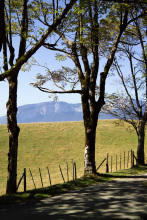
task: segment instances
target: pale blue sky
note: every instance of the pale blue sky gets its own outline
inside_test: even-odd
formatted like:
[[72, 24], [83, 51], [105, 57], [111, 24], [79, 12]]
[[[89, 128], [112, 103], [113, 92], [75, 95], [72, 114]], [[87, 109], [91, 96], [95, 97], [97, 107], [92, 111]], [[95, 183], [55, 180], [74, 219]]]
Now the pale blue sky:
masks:
[[[22, 72], [19, 73], [18, 82], [18, 106], [24, 105], [27, 104], [32, 104], [36, 103], [52, 101], [54, 99], [47, 97], [50, 95], [42, 92], [30, 86], [30, 83], [35, 82], [35, 80], [37, 73], [43, 73], [40, 71], [44, 70], [42, 68], [35, 66], [33, 67], [32, 67], [30, 71]], [[56, 61], [55, 56], [55, 52], [47, 50], [43, 48], [42, 48], [37, 51], [37, 52], [34, 57], [42, 64], [47, 63], [49, 68], [52, 70], [54, 70], [58, 69], [63, 65], [71, 67], [74, 66], [73, 62], [69, 60], [62, 62]], [[8, 99], [8, 85], [7, 81], [0, 82], [1, 99], [0, 106], [0, 116], [2, 116], [6, 114], [6, 103]], [[78, 94], [61, 94], [63, 95], [59, 95], [59, 101], [64, 101], [70, 103], [77, 103], [81, 102], [81, 96]], [[108, 78], [107, 80], [106, 91], [110, 93], [115, 90], [111, 84], [113, 78]], [[103, 67], [103, 62], [102, 65]]]
[[[29, 71], [19, 73], [18, 82], [18, 106], [29, 104], [52, 101], [54, 99], [47, 97], [50, 95], [42, 92], [30, 86], [30, 83], [35, 82], [35, 80], [37, 73], [42, 73], [42, 68], [35, 66]], [[68, 60], [64, 62], [60, 62], [56, 61], [55, 56], [55, 52], [47, 50], [43, 48], [40, 48], [36, 53], [34, 56], [37, 61], [41, 64], [47, 63], [49, 68], [52, 70], [56, 70], [60, 68], [63, 65], [67, 66], [71, 68], [75, 66], [74, 65], [72, 61]], [[6, 103], [8, 99], [8, 85], [7, 80], [4, 82], [0, 82], [0, 116], [2, 116], [6, 114]], [[61, 94], [63, 95], [59, 95], [59, 101], [64, 101], [70, 103], [77, 103], [81, 102], [81, 96], [78, 94]], [[112, 77], [108, 77], [106, 81], [106, 92], [109, 93], [116, 91], [116, 89], [120, 89], [120, 86], [116, 87], [112, 86], [112, 82], [118, 77], [116, 76]], [[15, 48], [17, 52], [19, 44], [17, 43], [19, 39], [18, 40], [15, 36], [14, 42], [15, 40]], [[100, 72], [103, 71], [103, 65], [105, 64], [101, 59], [100, 64]], [[125, 62], [125, 69], [127, 73], [127, 65]]]

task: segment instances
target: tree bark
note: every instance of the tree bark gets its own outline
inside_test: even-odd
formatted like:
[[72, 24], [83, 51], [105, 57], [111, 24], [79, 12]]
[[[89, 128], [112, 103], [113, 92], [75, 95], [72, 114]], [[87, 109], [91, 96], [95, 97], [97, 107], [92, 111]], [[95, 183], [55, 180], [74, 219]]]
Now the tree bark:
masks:
[[92, 174], [96, 173], [95, 158], [95, 140], [96, 132], [96, 128], [92, 128], [92, 126], [85, 126], [85, 144], [84, 161], [84, 174]]
[[19, 128], [17, 125], [17, 75], [19, 74], [13, 74], [12, 76], [8, 78], [9, 86], [9, 98], [7, 104], [7, 126], [9, 134], [9, 144], [8, 163], [8, 170], [7, 187], [6, 192], [7, 194], [11, 194], [16, 193], [17, 177], [17, 161], [18, 143], [18, 138], [20, 129]]
[[1, 4], [0, 11], [0, 22], [1, 20], [0, 25], [0, 50], [1, 52], [4, 37], [5, 32], [5, 28], [4, 13], [4, 0], [1, 0], [0, 3]]
[[139, 122], [138, 129], [138, 141], [137, 156], [137, 165], [144, 165], [144, 147], [145, 131], [145, 122], [142, 118]]
[[95, 156], [95, 144], [96, 134], [96, 130], [98, 119], [98, 107], [97, 109], [95, 104], [95, 106], [90, 105], [89, 103], [88, 92], [84, 94], [82, 94], [82, 100], [83, 116], [85, 131], [85, 144], [84, 161], [84, 174], [92, 174], [96, 173]]
[[19, 59], [17, 61], [15, 65], [13, 66], [8, 70], [1, 74], [0, 75], [0, 81], [2, 81], [12, 75], [15, 70], [16, 72], [18, 68], [19, 70], [23, 64], [27, 62], [30, 57], [35, 54], [38, 49], [44, 44], [44, 42], [47, 38], [52, 32], [53, 31], [58, 27], [66, 16], [69, 11], [73, 6], [76, 2], [78, 0], [70, 0], [69, 4], [66, 4], [66, 8], [64, 9], [62, 13], [49, 27], [44, 33], [34, 46], [28, 51]]

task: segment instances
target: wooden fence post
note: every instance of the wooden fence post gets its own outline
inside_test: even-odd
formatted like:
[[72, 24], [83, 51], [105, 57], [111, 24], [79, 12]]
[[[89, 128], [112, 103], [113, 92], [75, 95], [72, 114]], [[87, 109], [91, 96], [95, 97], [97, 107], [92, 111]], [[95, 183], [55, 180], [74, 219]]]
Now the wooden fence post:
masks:
[[24, 168], [24, 192], [26, 192], [26, 168]]
[[116, 172], [117, 170], [117, 154], [116, 156]]
[[133, 158], [133, 164], [132, 164], [134, 168], [134, 150], [133, 152], [133, 156], [132, 154]]
[[30, 169], [29, 169], [31, 177], [32, 177], [32, 180], [35, 188], [36, 190], [36, 186], [34, 181], [33, 176]]
[[124, 152], [124, 170], [125, 168], [125, 150]]
[[120, 171], [121, 169], [121, 152], [120, 154]]
[[136, 166], [137, 164], [137, 159], [134, 153], [134, 150], [133, 152], [133, 157], [136, 161]]
[[108, 158], [108, 154], [107, 154], [106, 167], [106, 173], [110, 172], [109, 171]]
[[131, 167], [135, 166], [134, 165], [134, 150], [133, 152], [131, 148]]
[[128, 154], [127, 163], [127, 167], [128, 169], [129, 159], [129, 152], [128, 150]]
[[69, 178], [68, 167], [68, 163], [66, 161], [67, 169], [67, 180], [69, 183]]
[[106, 159], [106, 157], [101, 163], [96, 170], [97, 171], [99, 169]]
[[133, 163], [132, 160], [132, 148], [131, 150], [131, 168]]
[[64, 177], [62, 171], [61, 166], [60, 168], [60, 164], [59, 166], [60, 170], [63, 181], [65, 183]]
[[74, 175], [75, 177], [74, 170], [75, 172], [74, 167], [74, 163], [72, 158], [72, 162], [73, 172], [73, 181], [74, 179]]
[[75, 161], [74, 163], [74, 167], [75, 173], [75, 180], [77, 178], [76, 165]]
[[50, 174], [48, 166], [47, 168], [49, 177], [50, 184], [51, 186], [51, 179]]
[[16, 187], [16, 191], [17, 191], [22, 180], [24, 177], [24, 191], [27, 191], [25, 190], [26, 188], [25, 183], [26, 185], [26, 177], [23, 176], [26, 175], [25, 170], [24, 168], [24, 170], [17, 185]]
[[111, 157], [111, 173], [112, 171], [112, 155]]
[[40, 177], [42, 185], [43, 188], [43, 182], [41, 172], [40, 167], [39, 169]]

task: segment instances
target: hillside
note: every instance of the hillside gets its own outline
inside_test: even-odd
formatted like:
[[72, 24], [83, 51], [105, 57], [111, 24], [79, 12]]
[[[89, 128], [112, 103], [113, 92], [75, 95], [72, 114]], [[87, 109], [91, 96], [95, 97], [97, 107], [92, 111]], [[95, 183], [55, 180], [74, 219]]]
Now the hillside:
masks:
[[[18, 107], [18, 112], [17, 117], [18, 123], [24, 123], [43, 122], [53, 122], [72, 121], [81, 121], [83, 120], [82, 107], [81, 103], [73, 104], [68, 103], [64, 102], [58, 102], [50, 101], [52, 102], [47, 102], [36, 104], [31, 104]], [[99, 117], [99, 119], [110, 119], [114, 118], [112, 116], [101, 113]], [[4, 117], [0, 117], [0, 124], [6, 124], [7, 120], [6, 116], [2, 116]]]
[[[39, 167], [41, 169], [43, 181], [45, 186], [49, 185], [49, 181], [47, 169], [46, 167], [48, 166], [50, 171], [51, 176], [52, 184], [59, 183], [63, 182], [60, 172], [59, 167], [59, 163], [61, 167], [65, 178], [67, 181], [66, 163], [67, 161], [69, 168], [69, 172], [70, 180], [72, 177], [72, 159], [76, 162], [77, 168], [77, 176], [79, 177], [83, 175], [84, 165], [84, 129], [83, 123], [82, 121], [78, 122], [71, 122], [41, 123], [19, 124], [20, 130], [19, 140], [18, 159], [18, 179], [19, 179], [25, 167], [27, 170], [27, 189], [31, 189], [34, 188], [32, 180], [29, 172], [29, 168], [31, 169], [37, 188], [41, 186], [39, 171]], [[125, 123], [124, 126], [125, 127], [116, 125], [113, 120], [100, 120], [98, 124], [96, 140], [96, 165], [98, 166], [104, 159], [109, 152], [109, 158], [113, 157], [113, 171], [115, 171], [115, 167], [116, 155], [118, 155], [118, 168], [120, 161], [120, 152], [123, 158], [124, 151], [126, 151], [126, 163], [127, 161], [127, 152], [131, 150], [131, 147], [136, 153], [137, 141], [137, 137], [134, 131], [130, 133], [123, 127], [129, 128]], [[0, 194], [5, 192], [7, 173], [8, 136], [7, 127], [6, 125], [0, 125]], [[104, 163], [99, 171], [104, 173], [106, 168], [106, 163]], [[147, 152], [147, 143], [145, 146], [145, 152]], [[109, 163], [111, 163], [111, 159], [109, 159]], [[123, 168], [123, 162], [122, 165]]]

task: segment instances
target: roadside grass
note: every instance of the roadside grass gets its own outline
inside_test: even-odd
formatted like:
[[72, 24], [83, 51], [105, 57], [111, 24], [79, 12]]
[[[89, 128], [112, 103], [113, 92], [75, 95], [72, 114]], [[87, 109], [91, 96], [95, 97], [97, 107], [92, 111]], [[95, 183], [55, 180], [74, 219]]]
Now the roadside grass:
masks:
[[[75, 180], [70, 181], [63, 184], [58, 184], [51, 186], [37, 189], [33, 190], [29, 190], [25, 193], [19, 193], [12, 195], [6, 195], [0, 196], [0, 206], [17, 203], [26, 202], [34, 200], [38, 200], [43, 199], [49, 197], [51, 197], [69, 192], [75, 190], [81, 189], [91, 185], [109, 181], [118, 178], [125, 178], [131, 175], [136, 175], [140, 174], [147, 173], [147, 165], [143, 165], [145, 166], [135, 166], [129, 169], [127, 169], [116, 172], [104, 174], [90, 175], [84, 176]], [[147, 186], [146, 182], [143, 185]]]
[[140, 175], [146, 173], [147, 173], [147, 165], [138, 165], [140, 166], [134, 165], [132, 168], [128, 169], [118, 170], [120, 171], [109, 173], [101, 174], [99, 175], [103, 177], [107, 177], [111, 178], [109, 177], [116, 178], [124, 178], [129, 176]]
[[[84, 128], [82, 120], [81, 122], [68, 122], [46, 123], [19, 124], [20, 130], [19, 140], [18, 157], [18, 172], [17, 181], [18, 181], [25, 167], [27, 171], [27, 190], [31, 190], [34, 188], [32, 180], [29, 172], [29, 168], [30, 168], [34, 178], [36, 188], [40, 188], [42, 187], [40, 179], [39, 168], [40, 168], [42, 175], [43, 182], [43, 186], [46, 187], [49, 185], [49, 178], [47, 170], [47, 165], [49, 169], [51, 177], [52, 185], [63, 183], [59, 168], [59, 164], [60, 164], [66, 182], [67, 178], [67, 171], [66, 162], [68, 163], [69, 175], [69, 179], [72, 180], [72, 159], [76, 162], [77, 170], [77, 178], [83, 177], [84, 172]], [[115, 157], [121, 153], [129, 151], [132, 149], [136, 152], [137, 146], [137, 137], [134, 131], [130, 133], [124, 128], [131, 129], [127, 124], [117, 126], [116, 124], [117, 120], [99, 120], [97, 129], [96, 144], [96, 166], [97, 168], [109, 152], [109, 159], [112, 155], [113, 159], [113, 167], [112, 171], [115, 171]], [[7, 177], [7, 164], [8, 144], [8, 140], [7, 125], [0, 125], [0, 195], [5, 194], [6, 185]], [[105, 162], [98, 171], [100, 173], [105, 173], [106, 167]], [[19, 190], [19, 192], [23, 192], [23, 184], [21, 183]], [[145, 144], [145, 152], [147, 152], [147, 144]], [[118, 162], [119, 164], [119, 157]]]

